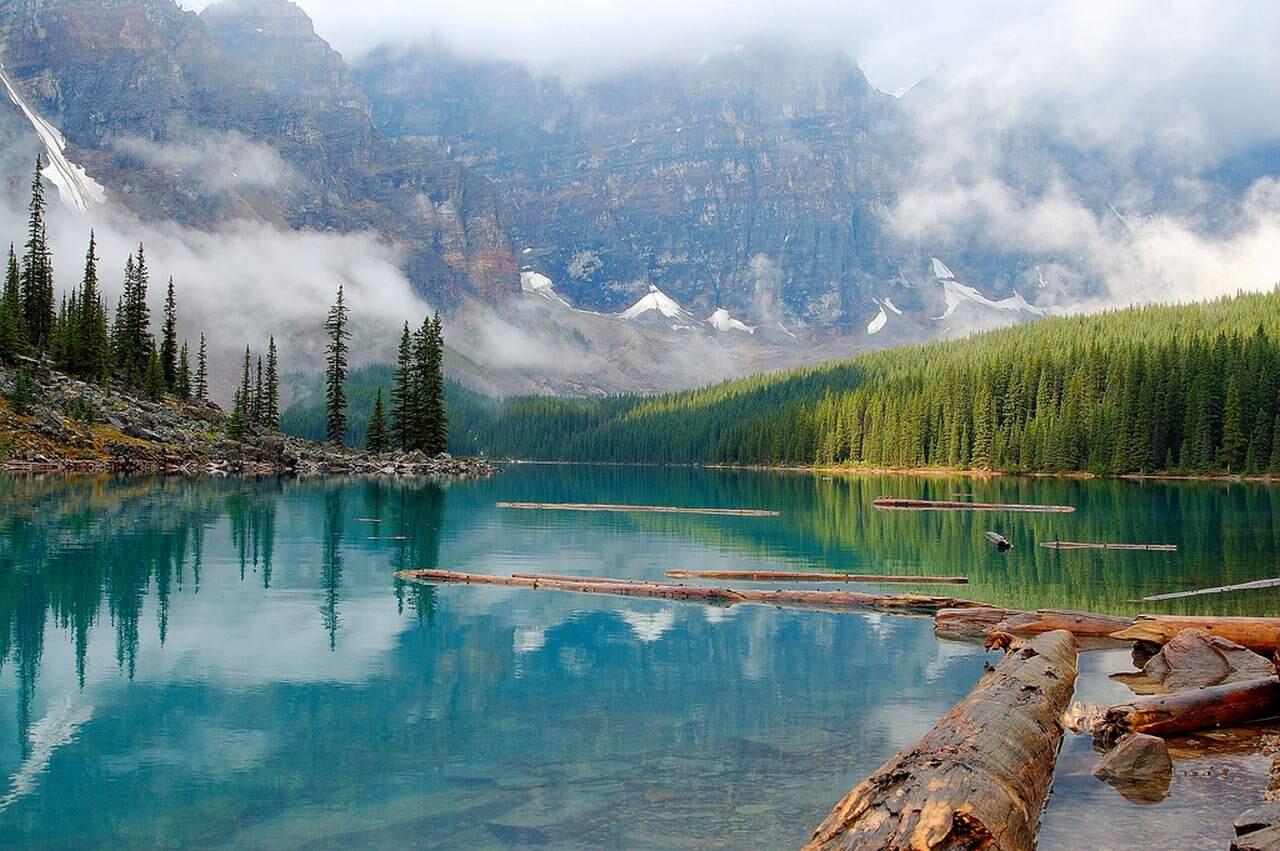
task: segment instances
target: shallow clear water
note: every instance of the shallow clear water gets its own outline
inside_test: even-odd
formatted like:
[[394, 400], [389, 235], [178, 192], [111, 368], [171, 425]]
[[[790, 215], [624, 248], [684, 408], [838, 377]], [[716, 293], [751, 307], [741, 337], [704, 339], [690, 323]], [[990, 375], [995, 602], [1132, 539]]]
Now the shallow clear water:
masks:
[[[985, 658], [976, 646], [935, 641], [928, 619], [700, 605], [495, 588], [402, 586], [392, 571], [420, 565], [500, 574], [519, 570], [653, 578], [670, 569], [812, 568], [970, 575], [962, 595], [1008, 605], [1136, 611], [1135, 595], [1279, 576], [1280, 489], [1214, 484], [824, 477], [723, 471], [517, 466], [487, 482], [450, 485], [355, 481], [0, 479], [0, 778], [0, 844], [8, 846], [171, 846], [786, 847], [799, 845], [837, 799], [896, 750], [919, 737], [977, 681]], [[1042, 848], [1109, 847], [1117, 823], [1166, 848], [1189, 831], [1221, 846], [1232, 818], [1262, 794], [1266, 764], [1249, 756], [1211, 763], [1226, 776], [1176, 778], [1171, 799], [1153, 808], [1133, 806], [1087, 774], [1094, 758], [1085, 741], [1066, 746]], [[496, 500], [615, 502], [779, 509], [777, 519], [503, 511]], [[1076, 515], [1014, 516], [873, 512], [869, 500], [886, 495], [1077, 504]], [[1252, 592], [1142, 607], [1154, 611], [1276, 612], [1277, 593]], [[1054, 539], [1179, 543], [1179, 553], [1051, 552], [1035, 544]], [[1127, 653], [1086, 655], [1082, 695], [1123, 696], [1105, 675], [1124, 667]], [[1014, 539], [1015, 551], [1000, 556], [981, 538], [990, 527]]]

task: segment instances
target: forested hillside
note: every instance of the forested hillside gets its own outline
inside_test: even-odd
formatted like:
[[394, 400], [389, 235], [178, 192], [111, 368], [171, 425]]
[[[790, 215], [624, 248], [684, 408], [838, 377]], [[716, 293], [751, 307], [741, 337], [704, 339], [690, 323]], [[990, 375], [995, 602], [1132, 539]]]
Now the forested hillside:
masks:
[[958, 341], [878, 352], [819, 367], [734, 381], [701, 390], [657, 397], [616, 397], [599, 400], [520, 397], [483, 406], [474, 400], [456, 413], [455, 451], [532, 459], [665, 463], [820, 464], [1111, 473], [1168, 471], [1280, 472], [1280, 291], [1186, 306], [1136, 308], [1083, 317], [1055, 318]]

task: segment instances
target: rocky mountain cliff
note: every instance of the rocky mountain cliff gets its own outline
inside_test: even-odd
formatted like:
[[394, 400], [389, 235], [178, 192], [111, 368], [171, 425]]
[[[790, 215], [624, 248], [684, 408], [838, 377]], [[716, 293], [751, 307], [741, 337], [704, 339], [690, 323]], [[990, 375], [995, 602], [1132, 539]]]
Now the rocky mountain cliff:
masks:
[[[414, 140], [387, 138], [372, 125], [370, 102], [350, 78], [343, 58], [319, 37], [300, 8], [286, 0], [229, 0], [195, 15], [169, 0], [14, 0], [0, 5], [0, 59], [15, 102], [0, 109], [7, 138], [31, 137], [29, 123], [42, 119], [66, 137], [69, 158], [103, 186], [113, 203], [122, 203], [144, 217], [204, 226], [245, 217], [292, 227], [336, 231], [372, 230], [401, 247], [409, 277], [423, 293], [448, 303], [468, 294], [489, 298], [518, 290], [518, 277], [498, 195], [489, 182], [450, 159], [439, 147]], [[37, 117], [22, 114], [19, 97]]]

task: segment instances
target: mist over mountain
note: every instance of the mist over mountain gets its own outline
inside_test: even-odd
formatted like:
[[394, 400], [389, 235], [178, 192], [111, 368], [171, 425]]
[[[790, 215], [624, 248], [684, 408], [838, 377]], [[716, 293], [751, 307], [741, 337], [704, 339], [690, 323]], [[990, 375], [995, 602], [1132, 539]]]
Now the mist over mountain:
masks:
[[[275, 328], [271, 316], [296, 326], [296, 351], [311, 352], [305, 320], [340, 282], [378, 306], [369, 319], [387, 326], [439, 306], [454, 316], [452, 340], [476, 387], [584, 392], [666, 389], [883, 345], [968, 332], [1054, 313], [1268, 288], [1280, 278], [1280, 68], [1262, 33], [1280, 13], [1265, 4], [1091, 4], [977, 4], [963, 20], [926, 3], [893, 9], [803, 4], [790, 15], [748, 2], [735, 17], [657, 3], [647, 24], [625, 8], [514, 10], [492, 34], [477, 24], [489, 7], [420, 9], [388, 0], [355, 10], [343, 3], [236, 0], [185, 10], [170, 0], [19, 0], [0, 6], [0, 57], [9, 98], [0, 97], [1, 167], [16, 200], [36, 152], [64, 149], [50, 176], [69, 210], [54, 234], [97, 227], [152, 237], [194, 287], [243, 295], [224, 322]], [[13, 201], [0, 222], [18, 222]]]

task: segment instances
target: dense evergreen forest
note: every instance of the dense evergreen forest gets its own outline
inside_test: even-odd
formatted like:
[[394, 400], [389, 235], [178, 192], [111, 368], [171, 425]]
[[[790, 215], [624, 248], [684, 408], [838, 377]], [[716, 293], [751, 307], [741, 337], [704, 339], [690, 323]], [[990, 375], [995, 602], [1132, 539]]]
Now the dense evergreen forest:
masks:
[[1132, 308], [1094, 315], [1050, 319], [954, 341], [877, 352], [818, 367], [748, 378], [694, 391], [653, 397], [623, 396], [595, 400], [525, 397], [487, 404], [468, 404], [455, 413], [454, 451], [531, 459], [669, 463], [810, 464], [908, 468], [927, 467], [1029, 471], [1280, 473], [1280, 291], [1224, 298], [1205, 304]]

